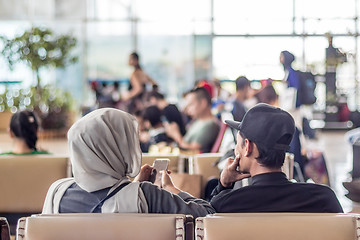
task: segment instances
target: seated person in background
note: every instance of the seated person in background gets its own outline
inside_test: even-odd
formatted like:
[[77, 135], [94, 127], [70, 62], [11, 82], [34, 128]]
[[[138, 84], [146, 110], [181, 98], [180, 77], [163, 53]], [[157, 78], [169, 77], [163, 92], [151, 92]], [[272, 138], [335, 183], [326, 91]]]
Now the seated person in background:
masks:
[[[217, 212], [321, 212], [338, 213], [343, 211], [333, 191], [328, 186], [306, 183], [294, 183], [289, 181], [281, 170], [284, 161], [285, 153], [288, 148], [295, 130], [295, 126], [294, 121], [290, 114], [278, 108], [273, 107], [266, 104], [258, 104], [247, 112], [242, 122], [226, 121], [229, 126], [238, 130], [237, 139], [237, 144], [235, 150], [235, 159], [229, 157], [221, 174], [219, 183], [213, 192], [211, 203]], [[235, 182], [252, 176], [252, 183], [248, 186], [236, 189], [233, 188]]]
[[248, 94], [250, 87], [250, 82], [246, 77], [242, 76], [240, 76], [235, 80], [236, 86], [235, 101], [234, 99], [232, 113], [234, 120], [239, 121], [241, 121], [247, 110], [247, 108], [244, 103], [247, 98], [248, 98]]
[[9, 134], [13, 141], [13, 146], [11, 152], [2, 153], [1, 155], [16, 155], [37, 154], [48, 154], [44, 151], [38, 151], [36, 144], [38, 139], [37, 135], [38, 127], [38, 122], [35, 114], [28, 110], [24, 110], [14, 113], [11, 119], [10, 124]]
[[220, 129], [218, 121], [211, 113], [211, 100], [210, 95], [205, 88], [195, 88], [189, 92], [186, 96], [186, 100], [187, 104], [186, 108], [189, 115], [193, 120], [184, 137], [182, 136], [178, 127], [175, 123], [165, 124], [166, 131], [167, 135], [173, 139], [178, 143], [179, 147], [183, 149], [204, 152], [209, 152], [215, 142]]
[[169, 143], [171, 141], [168, 137], [165, 132], [165, 129], [162, 122], [161, 121], [161, 113], [160, 109], [156, 106], [149, 106], [144, 110], [143, 114], [143, 118], [145, 126], [145, 127], [150, 130], [148, 131], [149, 139], [146, 144], [148, 148], [143, 152], [148, 152], [149, 148], [151, 145], [155, 145], [161, 142]]
[[137, 110], [132, 115], [134, 116], [138, 123], [139, 136], [140, 146], [142, 152], [147, 152], [149, 147], [148, 143], [149, 139], [149, 135], [147, 130], [145, 127], [143, 116], [143, 111], [139, 110]]
[[[110, 108], [104, 108], [93, 111], [76, 122], [69, 130], [68, 137], [70, 156], [74, 178], [60, 179], [51, 185], [46, 197], [42, 213], [48, 214], [59, 213], [90, 213], [94, 212], [111, 213], [175, 213], [190, 214], [196, 217], [215, 212], [209, 203], [201, 199], [197, 199], [175, 187], [172, 182], [171, 178], [166, 171], [162, 171], [161, 183], [157, 186], [149, 182], [152, 167], [145, 165], [141, 168], [142, 155], [139, 144], [138, 124], [135, 118], [129, 114], [119, 110]], [[134, 177], [137, 176], [137, 181], [131, 182], [128, 177]]]
[[149, 99], [150, 103], [157, 106], [161, 111], [161, 115], [165, 117], [165, 120], [169, 122], [170, 123], [175, 122], [178, 126], [181, 134], [184, 136], [186, 132], [182, 114], [179, 111], [175, 104], [170, 104], [165, 100], [164, 95], [156, 91], [154, 91], [149, 94]]

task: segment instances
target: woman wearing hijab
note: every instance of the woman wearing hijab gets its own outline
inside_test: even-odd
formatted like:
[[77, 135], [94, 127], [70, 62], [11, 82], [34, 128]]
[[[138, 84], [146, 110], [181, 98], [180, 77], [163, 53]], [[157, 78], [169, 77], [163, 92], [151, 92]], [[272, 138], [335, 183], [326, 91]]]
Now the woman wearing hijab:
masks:
[[[94, 111], [83, 117], [72, 126], [68, 133], [69, 148], [74, 178], [61, 179], [52, 184], [47, 194], [42, 213], [87, 213], [91, 212], [114, 213], [177, 213], [190, 214], [196, 217], [215, 212], [208, 202], [195, 198], [187, 193], [183, 192], [174, 186], [169, 175], [163, 171], [161, 188], [149, 182], [152, 167], [146, 165], [141, 168], [141, 153], [138, 134], [138, 124], [135, 118], [129, 114], [116, 109], [105, 108]], [[131, 182], [128, 177], [134, 177], [137, 176], [138, 181]]]

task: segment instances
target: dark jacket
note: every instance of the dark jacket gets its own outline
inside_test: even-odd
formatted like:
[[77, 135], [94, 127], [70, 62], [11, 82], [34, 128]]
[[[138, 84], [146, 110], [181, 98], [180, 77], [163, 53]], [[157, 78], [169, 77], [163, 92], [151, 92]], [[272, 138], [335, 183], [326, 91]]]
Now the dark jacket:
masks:
[[305, 212], [328, 213], [342, 213], [343, 210], [334, 193], [329, 187], [321, 185], [308, 183], [294, 183], [289, 181], [284, 173], [280, 172], [260, 174], [253, 177], [251, 185], [236, 189], [222, 187], [220, 182], [212, 194], [211, 205], [215, 208], [216, 212]]

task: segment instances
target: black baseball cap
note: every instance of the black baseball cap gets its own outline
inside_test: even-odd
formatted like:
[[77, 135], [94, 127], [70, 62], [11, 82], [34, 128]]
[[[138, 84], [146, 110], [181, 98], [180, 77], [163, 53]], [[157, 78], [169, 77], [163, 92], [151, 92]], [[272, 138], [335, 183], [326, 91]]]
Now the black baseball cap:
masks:
[[226, 120], [226, 124], [233, 128], [238, 130], [248, 139], [254, 142], [259, 146], [268, 150], [272, 149], [279, 150], [288, 150], [291, 141], [295, 130], [295, 125], [293, 117], [287, 112], [279, 108], [268, 105], [268, 104], [261, 103], [256, 105], [247, 112], [244, 116], [241, 122]]

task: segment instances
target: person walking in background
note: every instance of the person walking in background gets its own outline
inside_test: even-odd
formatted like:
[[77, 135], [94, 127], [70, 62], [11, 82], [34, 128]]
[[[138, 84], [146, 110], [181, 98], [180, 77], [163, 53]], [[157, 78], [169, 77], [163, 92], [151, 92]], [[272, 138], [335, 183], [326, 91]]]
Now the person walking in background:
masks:
[[[290, 52], [285, 50], [281, 52], [280, 57], [280, 62], [283, 66], [285, 73], [284, 80], [286, 81], [289, 88], [295, 88], [297, 92], [298, 91], [300, 87], [300, 79], [298, 73], [293, 69], [292, 64], [295, 60], [295, 56], [291, 53]], [[300, 99], [298, 95], [296, 95], [296, 108], [300, 107], [301, 104]]]
[[122, 102], [123, 101], [128, 102], [128, 112], [131, 113], [135, 112], [136, 110], [141, 109], [143, 96], [146, 90], [146, 85], [150, 83], [153, 87], [157, 88], [157, 83], [150, 77], [144, 72], [140, 65], [139, 60], [139, 55], [135, 52], [134, 52], [130, 54], [129, 59], [129, 65], [135, 68], [134, 69], [134, 70], [130, 77], [129, 91], [121, 97]]

